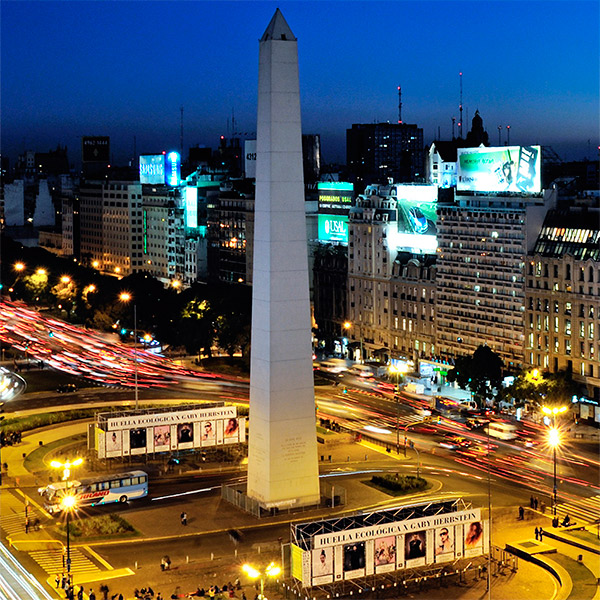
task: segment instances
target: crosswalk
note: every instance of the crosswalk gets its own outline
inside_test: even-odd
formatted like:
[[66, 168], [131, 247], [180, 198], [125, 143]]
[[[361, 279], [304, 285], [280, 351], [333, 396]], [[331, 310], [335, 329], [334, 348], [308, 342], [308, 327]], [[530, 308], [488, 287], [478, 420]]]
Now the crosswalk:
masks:
[[597, 496], [575, 500], [564, 503], [558, 503], [557, 508], [557, 514], [560, 523], [568, 513], [571, 523], [581, 525], [589, 524], [597, 522], [600, 518], [600, 495]]
[[[28, 552], [30, 556], [47, 574], [59, 574], [65, 571], [66, 567], [63, 561], [67, 560], [61, 548], [53, 548], [51, 549], [36, 550]], [[102, 569], [98, 566], [78, 547], [70, 548], [71, 568], [71, 572], [75, 574], [87, 573], [99, 573]]]
[[[11, 538], [17, 536], [25, 535], [26, 533], [24, 511], [23, 513], [11, 511], [0, 515], [0, 528], [4, 531], [6, 538]], [[33, 524], [37, 519], [40, 523], [43, 516], [35, 510], [30, 510], [29, 511], [30, 532], [33, 530]]]

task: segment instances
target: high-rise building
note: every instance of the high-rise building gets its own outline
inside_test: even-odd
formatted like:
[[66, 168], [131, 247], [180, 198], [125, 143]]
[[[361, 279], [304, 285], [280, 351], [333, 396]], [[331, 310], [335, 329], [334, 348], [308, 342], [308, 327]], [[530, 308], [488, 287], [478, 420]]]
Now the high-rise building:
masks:
[[525, 364], [552, 372], [564, 369], [571, 372], [574, 379], [582, 384], [582, 388], [587, 388], [587, 396], [597, 403], [600, 399], [600, 213], [600, 208], [572, 207], [565, 209], [550, 211], [546, 217], [534, 247], [527, 260], [527, 272], [525, 286]]
[[395, 123], [374, 123], [372, 124], [354, 124], [346, 133], [347, 166], [351, 174], [355, 179], [355, 191], [362, 192], [368, 183], [387, 183], [390, 178], [395, 182], [416, 182], [424, 180], [423, 130], [415, 124]]
[[437, 236], [439, 244], [436, 293], [437, 353], [451, 361], [457, 355], [471, 354], [478, 346], [485, 344], [502, 357], [507, 366], [520, 366], [523, 360], [524, 338], [523, 333], [525, 302], [525, 263], [527, 253], [533, 250], [537, 236], [546, 213], [556, 200], [555, 190], [534, 195], [512, 195], [474, 193], [473, 195], [457, 192], [453, 201], [438, 204]]

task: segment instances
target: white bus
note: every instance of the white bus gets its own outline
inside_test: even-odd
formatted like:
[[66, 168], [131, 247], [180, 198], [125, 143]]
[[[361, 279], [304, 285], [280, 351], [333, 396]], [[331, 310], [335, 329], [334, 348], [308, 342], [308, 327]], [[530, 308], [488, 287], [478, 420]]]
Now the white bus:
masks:
[[92, 506], [114, 502], [119, 502], [123, 503], [129, 500], [145, 497], [148, 493], [148, 476], [145, 472], [137, 470], [129, 472], [83, 479], [80, 481], [76, 480], [56, 482], [38, 490], [44, 501], [44, 508], [51, 514], [60, 513], [63, 509], [62, 500], [67, 494], [75, 496], [75, 506]]
[[497, 439], [506, 440], [512, 440], [517, 437], [516, 432], [517, 426], [513, 424], [504, 422], [490, 422], [485, 428], [486, 435], [489, 431], [489, 436]]

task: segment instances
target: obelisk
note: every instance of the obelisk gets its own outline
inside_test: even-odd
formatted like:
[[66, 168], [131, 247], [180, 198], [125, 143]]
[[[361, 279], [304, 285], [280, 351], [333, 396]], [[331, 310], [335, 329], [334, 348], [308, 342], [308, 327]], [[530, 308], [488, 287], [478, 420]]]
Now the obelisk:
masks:
[[306, 219], [305, 215], [297, 41], [278, 8], [259, 42], [259, 64], [253, 286], [251, 353], [248, 482], [247, 494], [265, 508], [284, 508], [310, 505], [319, 502], [319, 492], [308, 270]]

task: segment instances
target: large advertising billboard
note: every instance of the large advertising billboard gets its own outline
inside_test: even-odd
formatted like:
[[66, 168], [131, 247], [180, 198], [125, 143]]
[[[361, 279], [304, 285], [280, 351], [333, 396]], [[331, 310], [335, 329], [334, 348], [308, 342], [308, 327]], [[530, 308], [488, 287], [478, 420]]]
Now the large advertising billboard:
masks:
[[319, 214], [318, 217], [318, 239], [323, 242], [336, 243], [344, 245], [348, 244], [348, 216]]
[[164, 184], [165, 180], [165, 158], [163, 154], [159, 154], [155, 155], [140, 155], [139, 160], [140, 183], [147, 184], [157, 185]]
[[198, 188], [194, 186], [185, 186], [185, 223], [187, 228], [198, 228]]
[[318, 209], [319, 213], [330, 214], [348, 215], [352, 203], [353, 195], [353, 184], [349, 182], [317, 182], [318, 196]]
[[207, 447], [228, 445], [245, 441], [245, 419], [237, 417], [237, 409], [233, 406], [182, 408], [174, 408], [167, 411], [146, 412], [132, 411], [121, 413], [117, 416], [113, 416], [109, 413], [102, 413], [98, 415], [96, 427], [96, 447], [99, 458], [109, 458]]
[[[488, 521], [482, 521], [480, 507], [465, 510], [443, 513], [429, 516], [384, 523], [367, 527], [346, 528], [336, 531], [317, 534], [312, 537], [309, 550], [298, 549], [294, 558], [296, 562], [302, 562], [302, 569], [298, 563], [292, 565], [292, 575], [298, 579], [301, 573], [303, 585], [308, 587], [422, 566], [443, 563], [476, 556], [489, 552], [489, 538]], [[314, 531], [319, 529], [316, 521]]]
[[84, 136], [82, 139], [82, 160], [84, 163], [95, 162], [110, 163], [110, 138], [107, 136]]
[[458, 149], [458, 170], [457, 191], [537, 193], [541, 192], [541, 146], [507, 146], [505, 147], [486, 147]]
[[398, 250], [417, 253], [434, 254], [437, 249], [437, 209], [438, 189], [436, 185], [426, 184], [399, 184], [395, 186], [398, 216], [397, 223], [397, 232], [392, 229], [388, 232], [388, 243]]
[[165, 184], [171, 186], [178, 186], [180, 182], [181, 162], [181, 158], [179, 152], [172, 151], [167, 153], [165, 159]]

